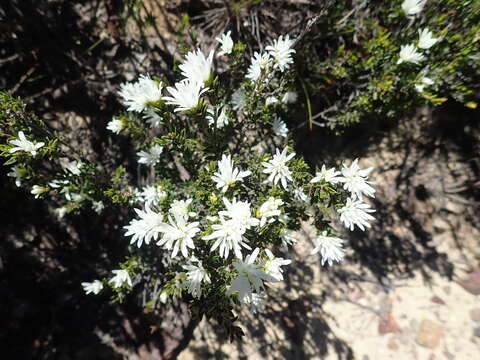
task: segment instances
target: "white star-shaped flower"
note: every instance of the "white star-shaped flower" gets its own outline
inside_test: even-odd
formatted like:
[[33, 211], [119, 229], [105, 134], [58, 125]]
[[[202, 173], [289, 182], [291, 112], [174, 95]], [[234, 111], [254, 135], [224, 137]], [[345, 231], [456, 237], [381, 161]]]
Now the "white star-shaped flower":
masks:
[[96, 295], [100, 293], [103, 288], [103, 284], [102, 282], [98, 280], [94, 280], [93, 282], [82, 282], [81, 284], [84, 290], [87, 295], [92, 293]]
[[287, 138], [289, 130], [285, 122], [281, 120], [277, 115], [276, 117], [274, 117], [272, 124], [272, 129], [276, 136]]
[[280, 267], [290, 264], [291, 260], [280, 258], [275, 257], [269, 249], [265, 249], [268, 258], [263, 265], [263, 269], [269, 277], [268, 281], [272, 282], [276, 282], [283, 281], [283, 269]]
[[152, 205], [156, 205], [167, 197], [167, 193], [165, 192], [161, 186], [160, 186], [148, 185], [150, 186], [145, 186], [138, 195], [137, 197], [139, 201], [144, 202], [145, 202], [147, 207], [149, 207]]
[[174, 110], [174, 112], [185, 111], [192, 110], [198, 107], [200, 100], [201, 95], [210, 89], [207, 87], [203, 89], [203, 84], [190, 79], [185, 79], [181, 81], [176, 83], [174, 87], [167, 87], [167, 92], [172, 96], [168, 97], [163, 97], [163, 100], [166, 100], [166, 103], [177, 106]]
[[231, 37], [231, 31], [228, 31], [228, 32], [216, 38], [217, 41], [220, 42], [221, 46], [220, 53], [219, 51], [218, 56], [227, 55], [231, 53], [233, 49], [234, 43]]
[[251, 63], [247, 71], [246, 78], [250, 79], [252, 82], [256, 82], [260, 77], [262, 73], [262, 70], [267, 71], [271, 60], [270, 56], [268, 52], [263, 53], [255, 52], [251, 60]]
[[169, 213], [175, 216], [181, 216], [185, 218], [193, 217], [197, 215], [194, 211], [190, 211], [190, 207], [194, 199], [190, 198], [189, 199], [183, 200], [174, 200], [170, 206]]
[[431, 79], [427, 77], [422, 77], [420, 80], [420, 84], [415, 84], [415, 89], [419, 92], [423, 92], [425, 88], [425, 87], [430, 86], [434, 84], [434, 81]]
[[33, 143], [27, 139], [23, 131], [19, 131], [18, 134], [18, 139], [12, 140], [9, 141], [10, 144], [16, 146], [9, 150], [10, 153], [14, 153], [18, 151], [21, 151], [29, 153], [33, 156], [37, 155], [37, 150], [44, 146], [46, 144], [43, 142]]
[[159, 82], [152, 80], [149, 75], [141, 75], [138, 81], [133, 83], [126, 83], [122, 84], [120, 89], [119, 94], [123, 99], [123, 103], [127, 108], [128, 111], [141, 112], [147, 108], [150, 104], [155, 103], [161, 100], [163, 85]]
[[359, 198], [363, 195], [374, 198], [375, 189], [370, 185], [375, 183], [368, 181], [368, 176], [373, 169], [372, 167], [365, 169], [361, 169], [358, 164], [358, 159], [355, 159], [350, 166], [343, 165], [342, 172], [343, 178], [340, 179], [344, 184], [344, 189], [350, 191], [353, 198]]
[[257, 247], [252, 253], [245, 258], [245, 261], [241, 260], [233, 262], [233, 266], [237, 272], [237, 274], [230, 287], [227, 289], [226, 294], [228, 295], [236, 293], [240, 302], [245, 303], [249, 301], [253, 302], [253, 289], [257, 294], [264, 290], [263, 281], [268, 281], [272, 278], [261, 269], [261, 264], [255, 264], [255, 261], [259, 253], [259, 249]]
[[190, 264], [186, 265], [182, 265], [183, 269], [187, 270], [186, 275], [187, 279], [186, 281], [187, 289], [188, 293], [192, 295], [193, 297], [198, 299], [201, 297], [202, 293], [201, 287], [202, 283], [211, 283], [211, 280], [208, 274], [204, 268], [201, 261], [198, 261], [197, 265]]
[[226, 210], [220, 211], [219, 214], [220, 223], [212, 225], [213, 232], [210, 235], [203, 237], [203, 240], [211, 240], [215, 239], [210, 251], [214, 251], [218, 248], [221, 257], [226, 258], [229, 256], [230, 251], [234, 251], [236, 258], [242, 258], [241, 247], [251, 249], [247, 243], [248, 240], [243, 236], [248, 228], [259, 225], [259, 220], [251, 216], [250, 203], [246, 202], [238, 201], [234, 199], [231, 201], [225, 198], [223, 198]]
[[197, 83], [203, 86], [211, 77], [212, 73], [212, 69], [213, 57], [214, 53], [212, 49], [207, 57], [203, 54], [199, 48], [197, 51], [188, 52], [184, 61], [179, 67], [183, 76], [190, 81]]
[[422, 11], [425, 4], [426, 4], [426, 0], [404, 0], [404, 1], [401, 6], [404, 12], [409, 16], [411, 16], [421, 12]]
[[263, 203], [257, 211], [256, 215], [260, 220], [259, 226], [263, 226], [267, 223], [271, 223], [275, 221], [275, 217], [278, 217], [281, 213], [279, 207], [284, 204], [283, 200], [279, 199], [275, 199], [274, 197], [270, 197], [268, 200]]
[[337, 172], [335, 168], [326, 169], [325, 165], [322, 165], [322, 166], [321, 170], [316, 172], [315, 177], [309, 182], [312, 183], [317, 183], [323, 181], [333, 184], [338, 183], [343, 181], [343, 179], [344, 178], [337, 176], [342, 174], [338, 170]]
[[226, 210], [219, 211], [219, 215], [222, 217], [228, 217], [237, 222], [246, 229], [259, 225], [259, 220], [252, 216], [251, 211], [251, 204], [246, 201], [237, 201], [234, 197], [231, 201], [224, 197], [223, 200]]
[[284, 36], [280, 36], [278, 39], [274, 40], [272, 45], [266, 47], [266, 49], [271, 56], [274, 60], [274, 67], [279, 69], [282, 73], [283, 72], [288, 69], [293, 62], [292, 54], [296, 51], [292, 48], [294, 40], [289, 38], [289, 34]]
[[266, 162], [262, 162], [262, 164], [265, 168], [262, 173], [268, 174], [268, 178], [263, 183], [270, 182], [276, 185], [279, 181], [285, 190], [288, 187], [287, 182], [292, 180], [291, 172], [286, 163], [291, 160], [295, 156], [295, 152], [287, 155], [287, 148], [284, 148], [282, 152], [280, 153], [279, 149], [276, 149], [276, 153], [270, 161]]
[[114, 288], [118, 288], [122, 286], [125, 282], [128, 286], [132, 287], [132, 281], [129, 274], [127, 270], [111, 270], [113, 271], [111, 272], [115, 274], [115, 276], [108, 281], [112, 283], [113, 283]]
[[363, 231], [365, 231], [365, 227], [370, 228], [371, 226], [369, 223], [370, 220], [376, 219], [368, 213], [376, 212], [372, 209], [371, 209], [369, 204], [364, 203], [360, 200], [356, 200], [348, 198], [345, 206], [338, 210], [340, 215], [340, 219], [344, 224], [348, 228], [353, 231], [355, 225]]
[[222, 155], [222, 159], [218, 163], [218, 172], [215, 172], [211, 179], [216, 183], [216, 188], [221, 188], [224, 193], [228, 190], [228, 188], [235, 183], [241, 181], [252, 173], [249, 171], [241, 171], [237, 168], [234, 168], [233, 161], [230, 155]]
[[245, 226], [238, 221], [221, 217], [220, 219], [220, 223], [212, 225], [213, 232], [209, 235], [203, 237], [202, 239], [207, 241], [210, 240], [215, 240], [210, 249], [211, 253], [218, 249], [219, 251], [219, 255], [223, 258], [227, 259], [232, 250], [237, 258], [242, 258], [241, 248], [251, 249], [247, 243], [247, 239], [242, 235], [246, 232]]
[[143, 164], [149, 166], [153, 166], [157, 164], [160, 160], [160, 155], [161, 155], [163, 151], [163, 147], [159, 145], [154, 145], [147, 151], [141, 151], [137, 153], [138, 158], [138, 163]]
[[434, 38], [432, 32], [426, 28], [425, 29], [419, 30], [419, 38], [418, 47], [421, 49], [428, 49], [432, 47], [434, 45], [441, 39], [437, 38]]
[[158, 127], [161, 125], [162, 121], [163, 120], [161, 116], [156, 113], [151, 107], [144, 111], [143, 119], [148, 123], [151, 128]]
[[9, 173], [7, 173], [8, 178], [9, 177], [11, 177], [15, 178], [15, 183], [17, 187], [19, 187], [21, 186], [21, 182], [23, 175], [23, 170], [19, 165], [14, 165]]
[[331, 267], [334, 261], [339, 262], [343, 261], [344, 255], [344, 251], [342, 247], [344, 242], [344, 240], [337, 237], [331, 237], [327, 236], [327, 232], [323, 231], [321, 235], [317, 236], [314, 242], [316, 243], [316, 247], [311, 251], [311, 256], [319, 252], [320, 252], [322, 265], [323, 265], [327, 262]]
[[417, 64], [422, 61], [423, 61], [425, 57], [420, 53], [416, 50], [419, 50], [412, 44], [408, 45], [402, 45], [401, 48], [399, 56], [399, 61], [398, 59], [397, 64], [400, 64], [404, 62], [411, 62]]
[[134, 244], [137, 243], [137, 247], [141, 247], [142, 243], [144, 242], [148, 245], [152, 239], [157, 239], [160, 232], [160, 228], [163, 224], [163, 215], [152, 210], [147, 206], [144, 210], [138, 209], [134, 209], [137, 214], [139, 218], [130, 221], [129, 225], [123, 227], [127, 231], [124, 236], [132, 236], [130, 244]]
[[42, 194], [49, 192], [51, 190], [47, 187], [38, 185], [33, 185], [31, 192], [31, 194], [35, 195], [35, 199], [39, 198]]
[[183, 257], [188, 258], [189, 254], [188, 249], [194, 249], [195, 247], [193, 240], [193, 237], [200, 231], [199, 222], [188, 222], [188, 218], [177, 215], [172, 216], [168, 215], [168, 223], [164, 223], [159, 227], [159, 231], [163, 233], [162, 238], [157, 243], [158, 246], [162, 246], [168, 250], [172, 250], [171, 257], [175, 258], [180, 251]]
[[110, 122], [109, 121], [106, 128], [112, 132], [118, 135], [125, 127], [125, 125], [123, 121], [118, 119], [114, 117]]

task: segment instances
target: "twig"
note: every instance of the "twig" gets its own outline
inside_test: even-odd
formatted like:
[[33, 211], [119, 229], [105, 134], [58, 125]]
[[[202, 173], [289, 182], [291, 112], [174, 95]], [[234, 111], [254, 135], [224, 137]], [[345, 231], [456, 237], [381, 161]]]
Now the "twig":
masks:
[[36, 65], [34, 65], [23, 75], [17, 83], [12, 90], [12, 93], [15, 93], [19, 88], [31, 74], [35, 71]]

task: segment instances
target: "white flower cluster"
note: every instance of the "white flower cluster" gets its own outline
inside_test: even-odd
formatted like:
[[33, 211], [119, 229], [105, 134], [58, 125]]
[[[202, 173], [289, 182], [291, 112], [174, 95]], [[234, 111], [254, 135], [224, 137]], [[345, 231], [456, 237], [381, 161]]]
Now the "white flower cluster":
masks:
[[[155, 108], [161, 106], [162, 102], [176, 107], [174, 112], [186, 111], [194, 109], [199, 105], [201, 96], [209, 89], [205, 85], [210, 79], [213, 73], [213, 50], [206, 57], [202, 52], [198, 49], [187, 54], [184, 61], [179, 67], [182, 74], [185, 78], [172, 86], [166, 87], [166, 92], [171, 96], [163, 96], [164, 84], [154, 80], [148, 75], [141, 75], [137, 82], [126, 83], [122, 84], [120, 88], [119, 94], [128, 111], [144, 113], [143, 117], [152, 128], [160, 125], [162, 118], [155, 112]], [[118, 135], [125, 127], [125, 122], [114, 117], [107, 125], [107, 129]]]
[[[337, 210], [340, 216], [340, 220], [349, 230], [353, 231], [355, 226], [363, 231], [371, 226], [369, 222], [375, 219], [371, 214], [374, 210], [366, 203], [361, 199], [365, 196], [374, 198], [375, 190], [372, 186], [374, 183], [368, 180], [368, 176], [374, 168], [361, 169], [358, 164], [358, 159], [355, 159], [350, 166], [343, 164], [341, 171], [338, 171], [334, 168], [327, 169], [324, 164], [317, 173], [310, 183], [343, 184], [343, 188], [349, 192], [350, 196], [344, 206]], [[330, 266], [335, 261], [341, 261], [343, 258], [343, 240], [339, 238], [327, 236], [326, 231], [315, 239], [317, 246], [313, 249], [312, 254], [320, 252], [323, 265], [326, 261]]]
[[[152, 128], [163, 123], [158, 132], [174, 132], [177, 128], [190, 134], [200, 131], [199, 142], [192, 141], [196, 160], [189, 163], [188, 151], [175, 153], [169, 135], [141, 145], [143, 150], [137, 152], [138, 162], [150, 168], [140, 167], [139, 171], [149, 171], [149, 180], [173, 169], [183, 166], [190, 172], [188, 179], [167, 179], [168, 175], [158, 183], [167, 185], [148, 185], [138, 189], [130, 188], [136, 195], [133, 202], [136, 216], [124, 227], [125, 235], [133, 246], [139, 248], [156, 245], [162, 249], [164, 264], [168, 267], [170, 280], [162, 289], [162, 299], [185, 291], [196, 300], [225, 288], [225, 294], [255, 311], [261, 310], [266, 283], [283, 281], [285, 267], [291, 260], [275, 256], [269, 247], [282, 244], [286, 250], [295, 243], [294, 229], [298, 229], [299, 216], [321, 216], [311, 212], [314, 195], [327, 184], [333, 184], [340, 193], [348, 193], [348, 200], [338, 211], [339, 218], [347, 228], [364, 230], [370, 226], [373, 210], [363, 201], [363, 197], [374, 197], [375, 191], [368, 177], [373, 168], [361, 169], [357, 160], [340, 170], [321, 168], [309, 183], [307, 165], [286, 146], [289, 133], [288, 125], [273, 111], [297, 101], [298, 95], [281, 84], [281, 76], [293, 65], [294, 41], [287, 34], [276, 39], [262, 52], [255, 52], [245, 75], [247, 82], [234, 91], [216, 91], [225, 77], [214, 78], [213, 60], [216, 56], [212, 50], [206, 55], [198, 49], [187, 53], [182, 63], [178, 66], [182, 79], [171, 86], [157, 82], [144, 75], [136, 83], [123, 85], [120, 94], [129, 111], [141, 112]], [[243, 145], [241, 138], [250, 136], [249, 127], [255, 128], [256, 109], [246, 109], [248, 104], [258, 104], [270, 119], [268, 135], [278, 147], [273, 148], [270, 154], [255, 154]], [[319, 231], [312, 254], [320, 253], [322, 265], [342, 261], [344, 255], [344, 240]], [[135, 284], [139, 276], [133, 278], [134, 269], [114, 270], [115, 276], [106, 282], [120, 291]], [[227, 32], [216, 39], [221, 45], [216, 57], [227, 58], [235, 50], [231, 34]], [[108, 128], [118, 133], [130, 126], [128, 120], [114, 118]], [[85, 291], [96, 294], [102, 289], [98, 284], [85, 283]], [[234, 132], [232, 144], [227, 140], [221, 147], [216, 146]], [[215, 153], [214, 149], [222, 149], [223, 154]], [[251, 102], [249, 97], [262, 96]]]
[[[249, 80], [256, 82], [261, 77], [262, 73], [267, 75], [272, 69], [278, 69], [281, 73], [288, 69], [293, 62], [292, 54], [296, 53], [293, 48], [294, 40], [287, 35], [284, 36], [281, 36], [273, 41], [273, 43], [265, 48], [266, 51], [262, 53], [255, 52], [251, 60], [251, 63], [246, 75]], [[268, 81], [266, 77], [264, 81]]]
[[[73, 178], [81, 176], [82, 169], [85, 164], [79, 160], [72, 160], [66, 157], [60, 157], [58, 161], [61, 171], [54, 175], [57, 177], [43, 185], [35, 184], [31, 186], [30, 192], [35, 199], [42, 198], [45, 194], [54, 193], [64, 196], [67, 201], [79, 204], [85, 200], [89, 200], [93, 209], [98, 212], [102, 209], [103, 205], [100, 201], [96, 201], [87, 195], [72, 191], [72, 187], [75, 187], [72, 182]], [[11, 154], [18, 153], [34, 157], [38, 155], [38, 150], [45, 146], [45, 142], [35, 142], [28, 139], [23, 131], [19, 131], [16, 139], [9, 140], [10, 147], [9, 152]], [[20, 187], [23, 181], [34, 178], [28, 174], [28, 168], [19, 163], [12, 166], [11, 170], [6, 176], [14, 178], [16, 187]], [[69, 210], [67, 206], [63, 206], [54, 211], [61, 219]]]
[[[423, 28], [418, 31], [419, 35], [418, 43], [414, 44], [402, 45], [400, 50], [399, 57], [397, 64], [406, 63], [410, 62], [411, 63], [418, 64], [424, 61], [426, 57], [425, 54], [422, 54], [419, 49], [423, 50], [428, 54], [428, 50], [441, 40], [440, 38], [436, 38], [432, 32], [427, 28]], [[427, 0], [404, 0], [401, 7], [407, 16], [412, 17], [422, 12]], [[415, 89], [419, 92], [423, 92], [425, 88], [434, 84], [433, 80], [425, 76], [421, 76], [418, 84], [415, 85]], [[422, 73], [428, 73], [427, 68]]]
[[[155, 209], [153, 198], [159, 196], [153, 187], [146, 187], [140, 194], [148, 199], [144, 209], [135, 209], [138, 218], [133, 219], [125, 228], [125, 235], [131, 238], [130, 243], [140, 247], [155, 240], [157, 245], [171, 252], [170, 259], [175, 259], [179, 253], [188, 263], [181, 266], [187, 271], [185, 277], [185, 287], [193, 297], [199, 298], [202, 293], [201, 284], [209, 284], [211, 279], [201, 263], [193, 254], [203, 241], [210, 245], [210, 252], [218, 252], [222, 259], [228, 259], [232, 253], [238, 260], [231, 263], [238, 274], [226, 293], [238, 293], [239, 300], [246, 304], [252, 302], [254, 297], [260, 296], [264, 281], [279, 281], [283, 279], [281, 266], [289, 264], [290, 260], [275, 258], [269, 250], [265, 252], [265, 261], [255, 262], [260, 250], [256, 248], [253, 253], [244, 258], [243, 249], [250, 250], [248, 231], [268, 225], [281, 220], [283, 200], [271, 196], [254, 211], [250, 202], [230, 197], [223, 197], [224, 209], [209, 216], [201, 216], [191, 209], [193, 199], [173, 200], [167, 214]], [[213, 173], [211, 180], [222, 194], [227, 194], [235, 186], [251, 175], [251, 171], [242, 171], [234, 163], [230, 155], [223, 155], [217, 164], [219, 170]], [[278, 149], [271, 160], [263, 163], [265, 173], [269, 177], [263, 182], [275, 186], [280, 182], [285, 189], [292, 178], [287, 163], [295, 154], [288, 154], [286, 147], [282, 152]], [[209, 234], [200, 237], [201, 228], [211, 229]]]

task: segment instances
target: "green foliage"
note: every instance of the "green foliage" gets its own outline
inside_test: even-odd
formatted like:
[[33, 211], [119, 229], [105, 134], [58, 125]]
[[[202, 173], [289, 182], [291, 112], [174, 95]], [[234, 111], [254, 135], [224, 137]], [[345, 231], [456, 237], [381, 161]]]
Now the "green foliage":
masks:
[[[343, 128], [355, 123], [373, 118], [397, 118], [403, 111], [423, 104], [439, 105], [451, 98], [470, 107], [475, 107], [478, 101], [480, 58], [480, 19], [479, 2], [467, 0], [457, 1], [444, 0], [428, 1], [424, 10], [414, 18], [408, 18], [401, 9], [401, 0], [377, 4], [369, 1], [365, 6], [353, 9], [340, 2], [324, 17], [319, 20], [316, 30], [308, 35], [316, 41], [310, 41], [307, 36], [298, 52], [305, 55], [298, 58], [297, 69], [299, 78], [306, 83], [315, 106], [313, 113], [318, 114], [317, 121], [339, 131]], [[419, 30], [425, 27], [442, 40], [425, 53], [425, 60], [418, 65], [410, 63], [396, 64], [401, 45], [416, 44]], [[424, 76], [434, 80], [434, 85], [426, 87], [421, 93], [414, 88]]]

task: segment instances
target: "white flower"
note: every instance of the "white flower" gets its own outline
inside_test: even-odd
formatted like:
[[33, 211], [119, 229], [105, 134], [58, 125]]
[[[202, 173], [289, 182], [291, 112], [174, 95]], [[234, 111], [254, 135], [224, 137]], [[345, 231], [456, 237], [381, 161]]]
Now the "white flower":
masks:
[[35, 195], [35, 197], [36, 199], [40, 197], [40, 195], [49, 191], [50, 189], [47, 187], [37, 185], [33, 185], [31, 192], [31, 194]]
[[403, 62], [411, 62], [417, 64], [421, 61], [423, 61], [424, 57], [421, 53], [417, 52], [417, 48], [412, 44], [408, 45], [402, 45], [401, 48], [399, 56], [400, 56], [399, 61], [398, 59], [397, 64], [401, 64]]
[[263, 264], [263, 268], [265, 272], [269, 277], [268, 281], [273, 282], [278, 282], [283, 280], [283, 271], [281, 266], [287, 265], [291, 263], [291, 260], [280, 258], [276, 258], [273, 254], [269, 249], [264, 249], [269, 259]]
[[291, 54], [295, 53], [295, 51], [292, 47], [295, 40], [289, 38], [290, 35], [280, 36], [280, 37], [274, 41], [272, 45], [266, 47], [266, 49], [275, 61], [274, 67], [279, 69], [282, 72], [289, 68], [293, 61]]
[[295, 156], [295, 152], [287, 155], [287, 148], [284, 148], [282, 152], [280, 153], [279, 149], [276, 149], [276, 153], [270, 161], [266, 162], [262, 162], [262, 164], [265, 168], [262, 173], [269, 174], [269, 178], [263, 182], [271, 182], [276, 185], [280, 181], [284, 189], [287, 189], [287, 181], [292, 181], [291, 172], [286, 164], [290, 160]]
[[164, 304], [166, 304], [166, 303], [168, 299], [168, 293], [164, 291], [162, 291], [159, 296], [159, 301]]
[[323, 231], [321, 235], [317, 236], [315, 240], [316, 246], [311, 252], [311, 256], [319, 252], [322, 258], [321, 262], [323, 266], [327, 262], [331, 267], [334, 261], [340, 262], [344, 259], [344, 251], [342, 247], [344, 240], [337, 237], [331, 237], [327, 236], [327, 232]]
[[193, 237], [200, 231], [199, 222], [193, 222], [191, 223], [187, 222], [188, 218], [182, 216], [174, 213], [174, 216], [168, 215], [168, 224], [164, 223], [159, 227], [159, 231], [163, 233], [162, 238], [157, 243], [158, 246], [162, 246], [168, 250], [172, 250], [171, 258], [175, 258], [179, 251], [183, 257], [189, 258], [188, 249], [194, 249]]
[[123, 227], [128, 231], [125, 234], [125, 236], [132, 236], [130, 244], [134, 244], [137, 243], [137, 247], [140, 247], [144, 241], [148, 245], [152, 239], [156, 240], [160, 232], [160, 228], [163, 224], [163, 215], [152, 210], [148, 207], [146, 207], [145, 210], [138, 209], [134, 209], [140, 219], [134, 219], [130, 221], [129, 225]]
[[116, 134], [118, 134], [125, 128], [125, 124], [122, 120], [116, 119], [115, 117], [109, 122], [108, 123], [106, 128], [112, 132]]
[[251, 227], [259, 225], [260, 221], [251, 215], [250, 203], [246, 201], [237, 201], [235, 198], [231, 201], [224, 197], [223, 200], [226, 210], [219, 211], [219, 215], [222, 217], [228, 217], [236, 222], [242, 227], [246, 229], [250, 229]]
[[246, 96], [244, 91], [241, 87], [240, 89], [238, 89], [232, 94], [231, 98], [232, 106], [234, 110], [241, 111], [245, 108], [246, 104]]
[[183, 76], [185, 76], [189, 81], [197, 83], [202, 85], [210, 79], [212, 72], [213, 53], [214, 54], [213, 50], [211, 50], [207, 58], [198, 48], [197, 51], [192, 51], [187, 53], [185, 60], [179, 67]]
[[161, 155], [163, 151], [163, 147], [159, 145], [154, 145], [147, 151], [143, 151], [137, 152], [137, 156], [139, 157], [138, 161], [140, 164], [144, 164], [148, 166], [153, 166], [159, 162], [160, 160], [160, 155]]
[[151, 128], [160, 126], [162, 121], [163, 120], [161, 116], [159, 116], [150, 106], [145, 112], [143, 116], [143, 119], [148, 123]]
[[69, 181], [67, 180], [54, 179], [48, 183], [48, 185], [49, 187], [57, 189], [69, 184]]
[[353, 198], [359, 198], [363, 195], [374, 198], [375, 189], [371, 186], [372, 182], [368, 181], [368, 176], [373, 169], [372, 167], [365, 169], [361, 169], [358, 165], [358, 159], [355, 159], [349, 167], [343, 164], [342, 173], [343, 176], [342, 181], [344, 184], [343, 188], [351, 192]]
[[251, 60], [251, 64], [248, 69], [247, 72], [246, 78], [247, 78], [254, 82], [258, 80], [261, 75], [262, 71], [263, 70], [267, 70], [271, 60], [270, 57], [269, 53], [261, 53], [255, 52]]
[[338, 210], [340, 215], [340, 219], [344, 224], [348, 228], [353, 231], [355, 225], [363, 231], [365, 231], [365, 227], [370, 228], [371, 226], [368, 221], [370, 220], [374, 220], [374, 217], [369, 214], [370, 213], [375, 212], [375, 210], [371, 209], [369, 204], [364, 203], [360, 200], [355, 200], [348, 197], [346, 205], [342, 208]]
[[289, 104], [294, 103], [297, 101], [298, 95], [296, 92], [292, 91], [287, 91], [282, 98], [282, 102], [285, 104]]
[[138, 197], [139, 201], [145, 202], [148, 207], [152, 205], [156, 205], [167, 197], [167, 192], [163, 191], [161, 186], [157, 186], [149, 185], [150, 186], [145, 186], [140, 193]]
[[264, 226], [267, 222], [271, 223], [275, 221], [274, 217], [278, 217], [281, 213], [279, 207], [284, 204], [283, 200], [271, 197], [262, 204], [256, 213], [257, 218], [260, 218], [260, 222], [259, 226]]
[[414, 15], [422, 11], [424, 6], [426, 2], [426, 0], [404, 0], [404, 1], [401, 6], [403, 10], [408, 16]]
[[126, 283], [131, 287], [132, 285], [132, 281], [127, 270], [112, 270], [112, 273], [116, 275], [108, 281], [112, 283], [113, 283], [114, 288], [118, 288], [122, 286], [125, 282]]
[[141, 75], [138, 81], [134, 83], [126, 83], [122, 84], [120, 89], [119, 94], [123, 99], [123, 104], [128, 107], [127, 110], [130, 111], [141, 112], [149, 106], [150, 104], [155, 103], [161, 100], [163, 86], [162, 84], [151, 79], [149, 75]]
[[80, 161], [71, 161], [67, 158], [63, 158], [59, 160], [62, 167], [62, 168], [66, 170], [72, 174], [77, 176], [80, 175], [81, 171], [80, 169], [82, 168], [84, 164]]
[[87, 295], [91, 293], [95, 294], [96, 295], [103, 289], [103, 285], [101, 281], [97, 280], [94, 280], [94, 281], [90, 283], [88, 282], [82, 282], [81, 284], [83, 288]]
[[66, 194], [65, 192], [65, 197], [70, 201], [79, 203], [80, 202], [86, 199], [86, 195], [82, 193], [78, 193], [70, 192], [67, 190]]
[[315, 177], [309, 182], [312, 183], [317, 183], [323, 181], [333, 184], [338, 183], [343, 181], [343, 178], [338, 176], [338, 175], [342, 174], [334, 168], [326, 169], [325, 165], [322, 165], [322, 166], [321, 170], [316, 172]]
[[218, 171], [213, 174], [212, 179], [216, 184], [216, 186], [219, 190], [221, 188], [224, 194], [228, 189], [231, 186], [237, 181], [241, 181], [252, 173], [249, 171], [241, 171], [233, 166], [233, 162], [230, 155], [223, 154], [221, 159], [218, 163]]
[[16, 166], [13, 166], [10, 172], [8, 173], [7, 174], [8, 177], [12, 177], [15, 178], [15, 183], [17, 187], [20, 187], [21, 185], [21, 180], [23, 176], [22, 172], [23, 172], [22, 168], [18, 165], [14, 165]]
[[240, 302], [244, 303], [253, 301], [253, 289], [256, 293], [260, 293], [264, 288], [263, 281], [268, 281], [271, 277], [262, 270], [260, 265], [254, 263], [259, 252], [257, 247], [252, 253], [245, 258], [245, 261], [241, 260], [233, 262], [233, 265], [237, 272], [237, 274], [230, 287], [227, 289], [226, 294], [229, 295], [238, 292], [237, 296]]
[[295, 236], [295, 232], [293, 230], [285, 229], [283, 229], [280, 235], [282, 243], [282, 247], [287, 248], [292, 245], [296, 243], [298, 241]]
[[419, 30], [419, 38], [418, 47], [421, 49], [428, 49], [432, 47], [434, 45], [440, 40], [439, 38], [435, 38], [433, 37], [433, 33], [426, 28], [422, 30]]
[[233, 250], [237, 258], [242, 258], [241, 247], [251, 249], [245, 241], [249, 241], [243, 236], [247, 229], [253, 226], [257, 226], [259, 224], [259, 220], [251, 216], [250, 204], [247, 202], [237, 202], [234, 198], [232, 202], [223, 197], [223, 201], [227, 209], [226, 211], [219, 211], [220, 224], [212, 224], [213, 233], [202, 238], [205, 240], [209, 240], [216, 239], [211, 248], [210, 251], [214, 251], [218, 248], [221, 257], [226, 258], [228, 257], [231, 250]]
[[222, 36], [216, 37], [217, 41], [221, 43], [221, 50], [218, 54], [218, 56], [227, 55], [231, 53], [233, 49], [234, 44], [232, 39], [231, 36], [231, 31], [229, 31], [225, 34], [220, 35]]
[[207, 114], [206, 119], [208, 120], [209, 126], [218, 128], [219, 129], [223, 128], [224, 126], [228, 124], [229, 120], [227, 116], [226, 107], [222, 107], [220, 113], [218, 113], [218, 109], [213, 109], [211, 108], [207, 109]]
[[10, 145], [16, 145], [8, 151], [11, 153], [14, 153], [18, 151], [28, 152], [33, 156], [37, 155], [37, 150], [45, 145], [45, 143], [43, 142], [39, 142], [35, 144], [27, 139], [23, 131], [19, 131], [18, 134], [18, 139], [12, 140], [9, 141]]
[[210, 89], [207, 87], [202, 89], [203, 84], [189, 79], [185, 79], [175, 84], [175, 87], [167, 87], [167, 90], [171, 97], [163, 97], [163, 101], [164, 100], [168, 101], [165, 103], [177, 106], [174, 111], [176, 112], [181, 111], [185, 111], [195, 109], [199, 104], [200, 100], [200, 96], [204, 93]]
[[201, 286], [202, 283], [211, 283], [210, 277], [203, 267], [202, 262], [199, 260], [197, 265], [190, 264], [181, 266], [186, 270], [187, 282], [188, 293], [189, 293], [195, 298], [199, 299], [202, 295]]
[[189, 211], [190, 206], [193, 200], [194, 199], [190, 198], [186, 200], [174, 200], [170, 206], [169, 213], [170, 213], [175, 216], [181, 216], [185, 218], [192, 217], [198, 215], [194, 212]]
[[264, 310], [265, 306], [263, 299], [263, 295], [262, 294], [252, 293], [251, 297], [244, 297], [242, 303], [247, 306], [249, 306], [249, 310], [254, 314], [258, 312], [262, 312]]
[[420, 84], [416, 84], [415, 87], [415, 89], [419, 92], [423, 92], [425, 87], [430, 86], [434, 84], [434, 81], [427, 77], [422, 77], [420, 80]]
[[247, 240], [243, 235], [246, 231], [245, 227], [237, 221], [230, 219], [220, 218], [220, 224], [213, 224], [212, 226], [213, 232], [209, 235], [202, 238], [204, 240], [211, 240], [215, 239], [215, 241], [211, 247], [210, 251], [213, 252], [218, 248], [220, 256], [226, 259], [232, 250], [237, 258], [242, 258], [241, 247], [243, 247], [250, 250], [251, 249], [246, 242]]
[[285, 122], [281, 120], [277, 115], [273, 120], [272, 125], [272, 129], [276, 136], [283, 137], [287, 138], [289, 130], [288, 129]]
[[295, 199], [299, 201], [306, 202], [310, 202], [311, 198], [300, 188], [298, 188], [293, 190], [293, 194]]
[[272, 96], [270, 96], [266, 98], [265, 103], [266, 106], [273, 104], [280, 102], [279, 101], [276, 97]]
[[68, 209], [66, 206], [62, 206], [53, 210], [58, 219], [62, 219], [65, 215], [67, 212], [68, 214]]
[[100, 214], [103, 210], [105, 207], [104, 203], [101, 201], [93, 201], [92, 204], [92, 209], [98, 214]]

